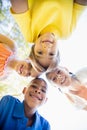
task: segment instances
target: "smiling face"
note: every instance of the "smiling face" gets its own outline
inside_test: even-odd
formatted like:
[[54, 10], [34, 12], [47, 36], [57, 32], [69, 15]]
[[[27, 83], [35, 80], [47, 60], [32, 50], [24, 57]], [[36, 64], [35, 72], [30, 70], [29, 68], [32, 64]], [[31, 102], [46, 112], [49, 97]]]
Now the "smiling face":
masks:
[[35, 41], [34, 54], [35, 52], [35, 57], [39, 64], [44, 67], [47, 68], [50, 64], [53, 59], [57, 56], [58, 49], [57, 48], [57, 40], [56, 36], [52, 33], [46, 33], [42, 35]]
[[67, 69], [62, 67], [59, 67], [53, 70], [54, 71], [49, 72], [46, 74], [47, 78], [48, 79], [57, 85], [61, 87], [65, 86], [69, 86], [71, 83], [71, 75], [70, 77], [69, 73]]
[[42, 105], [42, 104], [46, 102], [47, 98], [47, 88], [48, 90], [46, 82], [42, 79], [38, 78], [33, 80], [32, 79], [31, 83], [30, 83], [28, 88], [25, 88], [24, 95], [25, 93], [25, 101], [24, 99], [25, 103], [25, 104], [28, 108], [35, 109]]
[[29, 76], [36, 77], [40, 75], [41, 74], [34, 69], [29, 61], [16, 61], [16, 64], [14, 69], [15, 69], [17, 73], [23, 76]]

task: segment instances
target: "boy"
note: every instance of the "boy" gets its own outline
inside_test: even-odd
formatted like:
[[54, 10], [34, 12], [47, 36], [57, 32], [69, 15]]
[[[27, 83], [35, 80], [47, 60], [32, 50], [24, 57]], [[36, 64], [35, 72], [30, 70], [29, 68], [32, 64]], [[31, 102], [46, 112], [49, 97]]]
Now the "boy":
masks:
[[23, 102], [21, 102], [17, 99], [13, 97], [8, 95], [3, 97], [0, 101], [0, 129], [3, 130], [8, 130], [6, 129], [13, 130], [24, 130], [29, 128], [31, 130], [50, 130], [50, 125], [47, 120], [42, 117], [37, 111], [37, 108], [43, 104], [47, 101], [47, 92], [48, 88], [47, 84], [44, 79], [40, 78], [34, 78], [29, 84], [27, 88], [26, 86], [23, 90], [24, 98]]

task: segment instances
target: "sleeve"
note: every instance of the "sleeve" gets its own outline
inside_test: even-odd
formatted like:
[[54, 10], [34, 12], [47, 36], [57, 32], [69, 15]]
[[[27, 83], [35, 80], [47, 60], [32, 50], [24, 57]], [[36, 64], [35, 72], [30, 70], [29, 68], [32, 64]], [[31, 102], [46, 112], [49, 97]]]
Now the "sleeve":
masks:
[[48, 121], [47, 121], [43, 128], [43, 130], [51, 130], [51, 127]]
[[31, 14], [30, 13], [32, 12], [33, 6], [35, 1], [33, 0], [28, 0], [28, 4], [29, 10], [25, 11], [27, 12], [17, 14], [12, 11], [12, 8], [10, 8], [10, 11], [12, 15], [19, 27], [21, 32], [23, 35], [27, 43], [28, 42], [33, 42], [29, 39], [31, 39], [31, 28], [30, 30], [31, 22]]
[[71, 31], [72, 33], [73, 28], [75, 28], [77, 23], [79, 19], [83, 13], [86, 8], [87, 10], [87, 6], [79, 5], [81, 4], [74, 3], [73, 8], [72, 18]]
[[29, 42], [29, 38], [28, 40], [29, 35], [28, 37], [30, 30], [30, 11], [29, 10], [23, 13], [17, 14], [13, 13], [11, 9], [10, 10], [10, 11], [12, 15], [15, 20], [15, 21], [19, 27], [21, 32], [23, 35], [26, 41]]

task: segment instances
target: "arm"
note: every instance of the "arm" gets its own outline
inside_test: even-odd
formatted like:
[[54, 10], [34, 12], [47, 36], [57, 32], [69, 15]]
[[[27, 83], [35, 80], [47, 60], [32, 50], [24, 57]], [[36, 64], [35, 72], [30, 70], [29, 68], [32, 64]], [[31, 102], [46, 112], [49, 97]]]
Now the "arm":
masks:
[[87, 100], [87, 88], [84, 86], [79, 86], [80, 89], [76, 91], [70, 90], [71, 93], [80, 97], [86, 100]]
[[87, 6], [87, 0], [74, 0], [75, 3], [82, 5]]
[[28, 9], [28, 0], [10, 0], [11, 2], [12, 7], [12, 11], [15, 13], [22, 13], [27, 11]]
[[13, 41], [9, 38], [6, 36], [2, 34], [0, 34], [0, 42], [4, 44], [9, 47], [12, 51], [15, 51], [16, 47], [15, 46], [14, 41]]

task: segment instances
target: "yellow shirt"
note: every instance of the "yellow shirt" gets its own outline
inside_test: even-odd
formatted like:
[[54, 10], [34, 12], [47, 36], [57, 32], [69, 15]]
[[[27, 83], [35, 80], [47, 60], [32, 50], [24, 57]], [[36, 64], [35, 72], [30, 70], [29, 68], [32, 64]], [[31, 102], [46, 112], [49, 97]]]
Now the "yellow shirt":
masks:
[[40, 33], [41, 34], [42, 34], [46, 32], [52, 32], [56, 34], [60, 38], [67, 38], [69, 36], [76, 25], [78, 18], [81, 14], [85, 8], [87, 6], [82, 6], [74, 3], [73, 0], [28, 0], [29, 10], [27, 12], [19, 14], [14, 14], [13, 12], [13, 15], [21, 30], [26, 40], [26, 41], [30, 42], [34, 42]]

